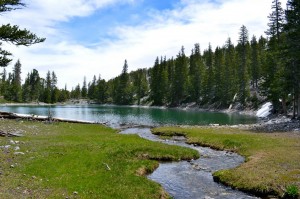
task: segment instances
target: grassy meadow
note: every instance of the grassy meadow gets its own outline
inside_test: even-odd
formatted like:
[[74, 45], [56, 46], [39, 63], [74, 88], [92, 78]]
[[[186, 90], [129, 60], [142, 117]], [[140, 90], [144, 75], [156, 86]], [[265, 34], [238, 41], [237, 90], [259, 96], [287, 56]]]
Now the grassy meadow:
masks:
[[16, 138], [0, 137], [0, 198], [106, 198], [167, 198], [169, 197], [163, 190], [160, 185], [147, 179], [146, 174], [153, 171], [158, 165], [158, 160], [176, 161], [182, 159], [189, 159], [196, 158], [200, 155], [194, 150], [152, 142], [140, 138], [136, 135], [120, 135], [115, 130], [99, 125], [92, 125], [61, 123], [47, 124], [40, 122], [5, 120], [0, 120], [0, 130], [8, 132], [16, 132], [21, 133], [25, 136]]
[[[119, 135], [116, 130], [99, 125], [60, 123], [46, 124], [42, 122], [7, 120], [0, 120], [0, 131], [15, 133], [21, 133], [25, 136], [12, 138], [6, 137], [0, 137], [0, 198], [109, 198], [169, 198], [160, 185], [147, 179], [146, 174], [152, 172], [158, 165], [158, 160], [165, 161], [173, 161], [196, 158], [200, 155], [195, 150], [153, 142], [142, 139], [135, 135]], [[226, 127], [188, 127], [184, 128], [174, 127], [162, 127], [153, 129], [153, 133], [163, 136], [184, 135], [189, 143], [207, 146], [220, 150], [227, 150], [236, 152], [246, 157], [246, 162], [237, 168], [219, 171], [213, 174], [216, 180], [235, 188], [262, 195], [275, 195], [280, 197], [287, 193], [299, 194], [300, 182], [300, 133], [262, 133]]]
[[234, 188], [250, 192], [263, 196], [270, 195], [275, 195], [278, 197], [286, 196], [288, 198], [292, 198], [294, 192], [294, 197], [300, 189], [300, 134], [291, 132], [283, 133], [266, 133], [252, 132], [235, 128], [217, 127], [218, 128], [202, 127], [197, 128], [191, 127], [187, 128], [169, 127], [153, 128], [153, 133], [163, 136], [182, 135], [187, 137], [189, 143], [212, 147], [216, 149], [233, 151], [238, 153], [246, 158], [246, 162], [237, 168], [219, 171], [213, 174], [215, 179]]

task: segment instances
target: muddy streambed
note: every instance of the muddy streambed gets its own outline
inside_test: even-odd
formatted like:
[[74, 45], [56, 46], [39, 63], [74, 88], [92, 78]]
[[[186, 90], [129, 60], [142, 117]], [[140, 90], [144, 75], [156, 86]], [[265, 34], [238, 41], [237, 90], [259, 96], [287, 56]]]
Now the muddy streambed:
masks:
[[119, 132], [122, 134], [137, 134], [141, 137], [149, 140], [173, 145], [177, 145], [194, 149], [198, 151], [201, 157], [196, 160], [167, 163], [160, 163], [160, 165], [153, 173], [148, 176], [148, 178], [162, 185], [165, 190], [175, 199], [253, 199], [257, 197], [247, 195], [247, 194], [230, 188], [213, 181], [212, 173], [219, 170], [233, 168], [238, 166], [244, 162], [244, 158], [238, 154], [222, 151], [217, 151], [209, 148], [190, 145], [185, 143], [185, 138], [175, 136], [168, 140], [162, 140], [157, 136], [152, 134], [149, 128], [129, 128]]

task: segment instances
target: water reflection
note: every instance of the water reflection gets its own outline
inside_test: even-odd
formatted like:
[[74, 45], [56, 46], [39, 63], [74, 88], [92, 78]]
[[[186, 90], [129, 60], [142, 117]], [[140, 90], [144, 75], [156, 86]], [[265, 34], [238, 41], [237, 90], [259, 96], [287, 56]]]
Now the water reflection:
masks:
[[219, 124], [238, 124], [255, 123], [257, 118], [248, 116], [236, 114], [231, 114], [190, 110], [168, 109], [149, 107], [140, 107], [118, 106], [85, 105], [67, 105], [65, 106], [0, 106], [0, 110], [4, 111], [27, 114], [43, 115], [48, 116], [49, 107], [54, 118], [55, 117], [59, 117], [63, 118], [93, 121], [102, 123], [106, 123], [112, 126], [117, 126], [121, 124], [146, 125], [152, 126], [165, 125], [196, 125]]

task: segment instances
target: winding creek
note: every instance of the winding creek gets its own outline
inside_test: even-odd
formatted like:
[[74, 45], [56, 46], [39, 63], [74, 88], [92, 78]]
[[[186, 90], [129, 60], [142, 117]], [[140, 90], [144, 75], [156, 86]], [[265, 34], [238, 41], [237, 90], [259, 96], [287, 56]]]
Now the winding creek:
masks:
[[66, 119], [93, 121], [106, 124], [112, 128], [125, 129], [120, 132], [123, 134], [137, 134], [141, 137], [152, 141], [192, 148], [198, 151], [201, 157], [199, 159], [190, 161], [183, 161], [168, 163], [161, 163], [158, 169], [155, 170], [148, 178], [161, 184], [168, 193], [176, 199], [248, 199], [257, 198], [238, 191], [234, 190], [213, 181], [212, 173], [218, 170], [233, 168], [238, 166], [244, 162], [244, 158], [234, 153], [213, 150], [209, 148], [194, 146], [186, 144], [184, 137], [174, 137], [170, 140], [162, 140], [157, 136], [152, 134], [149, 128], [132, 128], [132, 126], [150, 126], [173, 125], [197, 125], [220, 124], [243, 124], [254, 123], [258, 120], [254, 117], [237, 114], [232, 114], [209, 112], [205, 112], [196, 110], [169, 109], [146, 107], [130, 107], [91, 105], [76, 105], [54, 106], [5, 106], [0, 106], [0, 111], [4, 111], [25, 114], [46, 116], [51, 112], [52, 117], [68, 118]]
[[160, 165], [153, 173], [148, 176], [148, 178], [162, 185], [165, 190], [175, 199], [253, 199], [257, 197], [247, 195], [247, 194], [222, 185], [213, 181], [212, 173], [219, 170], [233, 168], [238, 166], [244, 162], [244, 158], [236, 153], [221, 151], [217, 151], [209, 148], [190, 145], [185, 143], [185, 138], [175, 136], [169, 140], [163, 140], [151, 133], [150, 128], [129, 128], [119, 132], [122, 134], [136, 134], [143, 138], [153, 141], [174, 145], [192, 148], [200, 153], [200, 158], [196, 160], [165, 163], [160, 163]]

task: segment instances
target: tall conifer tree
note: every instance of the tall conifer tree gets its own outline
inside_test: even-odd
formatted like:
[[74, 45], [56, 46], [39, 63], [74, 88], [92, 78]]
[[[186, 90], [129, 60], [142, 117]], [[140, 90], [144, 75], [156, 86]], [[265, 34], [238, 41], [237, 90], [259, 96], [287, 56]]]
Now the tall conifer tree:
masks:
[[191, 100], [199, 104], [201, 99], [200, 100], [202, 91], [201, 84], [203, 80], [203, 76], [204, 66], [200, 50], [200, 46], [199, 44], [195, 44], [194, 48], [190, 57], [190, 71], [189, 69], [190, 82], [189, 87], [190, 85], [190, 89], [189, 89], [191, 97]]
[[287, 23], [285, 29], [287, 35], [286, 46], [287, 51], [286, 55], [287, 59], [287, 65], [286, 69], [290, 87], [293, 95], [293, 102], [294, 106], [293, 116], [300, 118], [300, 0], [288, 0], [287, 4], [286, 17]]
[[205, 72], [205, 77], [203, 85], [204, 86], [203, 99], [204, 103], [209, 103], [214, 100], [213, 99], [215, 94], [214, 83], [214, 52], [213, 52], [211, 44], [209, 42], [209, 45], [208, 50], [204, 51], [204, 55], [203, 55], [205, 62], [206, 69]]
[[[282, 62], [282, 47], [283, 41], [282, 34], [284, 23], [284, 12], [281, 6], [281, 2], [278, 0], [273, 0], [272, 5], [272, 11], [269, 16], [269, 21], [268, 25], [269, 27], [266, 33], [269, 38], [268, 44], [268, 48], [266, 57], [267, 57], [263, 70], [263, 81], [261, 89], [263, 94], [271, 101], [273, 105], [273, 109], [274, 113], [280, 111], [280, 97], [282, 100], [283, 104], [282, 108], [285, 109], [285, 101], [287, 93], [285, 93], [285, 83], [284, 78], [285, 74], [284, 67], [284, 62]], [[283, 112], [287, 112], [284, 109]]]
[[82, 98], [86, 98], [87, 96], [87, 89], [88, 91], [87, 86], [86, 77], [84, 77], [83, 86], [82, 84], [81, 94]]
[[247, 28], [243, 25], [240, 29], [238, 44], [237, 48], [238, 54], [239, 63], [238, 70], [238, 75], [239, 95], [239, 100], [245, 107], [247, 97], [249, 97], [249, 78], [248, 74], [249, 62], [249, 49], [248, 32]]
[[21, 77], [21, 64], [19, 60], [15, 63], [13, 70], [13, 75], [11, 84], [13, 84], [10, 86], [11, 92], [10, 90], [11, 95], [10, 99], [13, 101], [17, 102], [21, 102], [22, 100], [22, 94]]
[[180, 105], [181, 102], [185, 99], [187, 95], [188, 77], [188, 63], [187, 58], [184, 51], [184, 47], [182, 46], [181, 50], [177, 56], [176, 62], [175, 64], [174, 77], [172, 85], [173, 85], [173, 91], [172, 93], [173, 95], [171, 104], [174, 106]]

